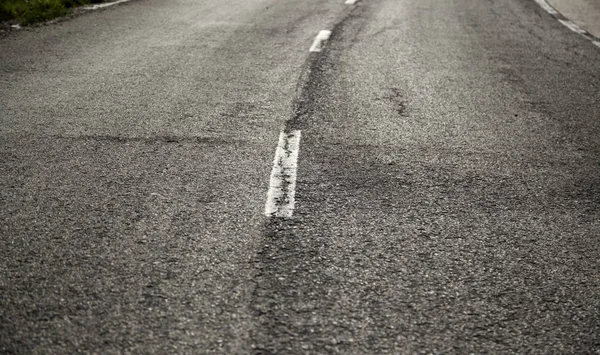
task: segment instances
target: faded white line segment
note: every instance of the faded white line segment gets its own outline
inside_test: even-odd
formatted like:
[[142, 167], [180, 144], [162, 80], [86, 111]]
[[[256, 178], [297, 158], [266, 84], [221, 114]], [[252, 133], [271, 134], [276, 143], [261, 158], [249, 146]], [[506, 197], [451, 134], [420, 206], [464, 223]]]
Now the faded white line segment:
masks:
[[327, 40], [330, 36], [331, 35], [331, 31], [327, 30], [321, 30], [315, 39], [309, 51], [312, 52], [321, 52], [323, 46], [323, 42]]
[[297, 164], [301, 134], [300, 130], [296, 130], [288, 133], [281, 131], [270, 178], [270, 183], [265, 206], [265, 215], [269, 217], [279, 217], [288, 218], [292, 217], [295, 204], [295, 196], [296, 180]]
[[357, 0], [346, 0], [345, 3], [346, 4], [350, 5], [354, 4]]
[[593, 41], [593, 44], [600, 48], [600, 41]]
[[544, 0], [535, 0], [538, 5], [544, 9], [544, 10], [553, 15], [558, 15], [558, 12], [549, 4]]
[[111, 6], [121, 3], [127, 2], [131, 0], [119, 0], [114, 2], [104, 3], [99, 4], [83, 7], [87, 10], [94, 10]]
[[572, 21], [559, 19], [559, 23], [560, 22], [567, 27], [573, 31], [580, 34], [584, 34], [587, 32], [574, 23]]

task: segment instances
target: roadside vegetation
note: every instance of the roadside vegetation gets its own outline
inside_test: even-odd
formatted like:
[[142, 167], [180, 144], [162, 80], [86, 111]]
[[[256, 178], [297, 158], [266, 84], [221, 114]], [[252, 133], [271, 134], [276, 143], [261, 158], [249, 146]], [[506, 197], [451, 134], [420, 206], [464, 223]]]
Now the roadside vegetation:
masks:
[[0, 0], [0, 22], [13, 21], [22, 25], [30, 25], [36, 23], [45, 21], [68, 14], [73, 7], [90, 4], [105, 2], [104, 0]]

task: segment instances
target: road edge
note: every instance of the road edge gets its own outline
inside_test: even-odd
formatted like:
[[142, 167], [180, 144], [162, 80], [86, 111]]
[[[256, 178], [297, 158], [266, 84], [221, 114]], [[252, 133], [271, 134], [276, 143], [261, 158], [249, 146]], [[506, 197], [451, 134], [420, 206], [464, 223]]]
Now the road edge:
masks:
[[566, 17], [559, 12], [558, 10], [545, 0], [534, 0], [538, 5], [567, 28], [576, 33], [581, 35], [590, 41], [600, 49], [600, 39], [592, 34], [586, 30], [582, 28]]
[[118, 5], [126, 4], [135, 0], [113, 0], [105, 3], [93, 4], [75, 7], [68, 13], [66, 15], [58, 17], [45, 21], [25, 26], [22, 26], [13, 20], [11, 20], [0, 22], [0, 39], [1, 39], [24, 30], [30, 30], [32, 29], [55, 24], [70, 20], [76, 17], [101, 10]]

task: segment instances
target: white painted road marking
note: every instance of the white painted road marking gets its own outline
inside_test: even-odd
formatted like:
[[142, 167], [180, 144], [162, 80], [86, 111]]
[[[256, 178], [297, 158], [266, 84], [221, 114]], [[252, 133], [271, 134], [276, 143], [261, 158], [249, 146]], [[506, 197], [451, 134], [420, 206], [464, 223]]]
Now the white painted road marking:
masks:
[[130, 1], [131, 0], [119, 0], [114, 2], [104, 3], [98, 4], [84, 7], [84, 9], [89, 10], [95, 10], [101, 8], [103, 8]]
[[350, 5], [354, 4], [357, 0], [346, 0], [345, 3], [345, 4], [349, 4]]
[[540, 6], [546, 11], [551, 14], [554, 15], [558, 15], [558, 12], [549, 4], [544, 0], [535, 0], [538, 4]]
[[573, 31], [580, 34], [584, 34], [587, 32], [581, 28], [574, 23], [572, 21], [559, 19], [559, 23], [560, 22], [567, 27]]
[[321, 52], [323, 44], [323, 42], [327, 40], [330, 36], [331, 35], [331, 31], [327, 30], [321, 30], [315, 39], [311, 47], [310, 48], [310, 52]]
[[270, 179], [270, 183], [265, 206], [265, 215], [269, 217], [279, 217], [288, 218], [292, 217], [295, 204], [295, 195], [297, 164], [301, 132], [296, 130], [289, 133], [281, 132], [279, 138], [279, 142], [277, 147]]

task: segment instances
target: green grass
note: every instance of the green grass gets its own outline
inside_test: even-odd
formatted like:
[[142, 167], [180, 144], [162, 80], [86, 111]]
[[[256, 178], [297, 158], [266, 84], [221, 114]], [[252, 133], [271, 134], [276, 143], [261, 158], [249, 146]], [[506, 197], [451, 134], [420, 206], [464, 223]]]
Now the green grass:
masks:
[[78, 6], [87, 4], [104, 2], [104, 0], [0, 0], [0, 21], [8, 21], [13, 20], [23, 25], [28, 25], [45, 21], [68, 14], [71, 8]]

